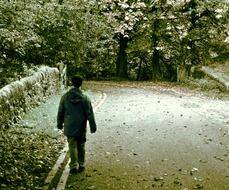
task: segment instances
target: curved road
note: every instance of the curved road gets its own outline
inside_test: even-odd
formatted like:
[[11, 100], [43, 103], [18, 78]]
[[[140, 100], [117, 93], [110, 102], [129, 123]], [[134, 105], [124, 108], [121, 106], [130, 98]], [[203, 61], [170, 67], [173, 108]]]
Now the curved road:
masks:
[[203, 96], [173, 90], [159, 89], [149, 87], [104, 85], [97, 83], [90, 85], [90, 88], [95, 88], [99, 89], [107, 94], [107, 98], [103, 105], [97, 110], [96, 115], [98, 130], [95, 135], [88, 134], [88, 141], [86, 145], [86, 151], [87, 167], [85, 172], [74, 175], [70, 175], [65, 189], [82, 190], [92, 189], [101, 190], [119, 190], [123, 189], [134, 190], [152, 189], [157, 190], [167, 189], [172, 190], [189, 190], [194, 189], [217, 190], [224, 190], [229, 189], [229, 101], [214, 100]]

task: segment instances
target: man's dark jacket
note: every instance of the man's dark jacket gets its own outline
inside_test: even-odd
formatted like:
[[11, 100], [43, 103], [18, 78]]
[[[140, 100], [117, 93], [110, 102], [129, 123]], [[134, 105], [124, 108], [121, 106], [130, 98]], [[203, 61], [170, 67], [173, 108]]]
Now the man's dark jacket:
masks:
[[86, 130], [87, 120], [89, 121], [91, 132], [95, 132], [96, 130], [96, 125], [93, 111], [91, 103], [88, 97], [84, 95], [80, 89], [76, 88], [71, 88], [67, 93], [63, 95], [60, 101], [57, 118], [57, 127], [61, 130], [64, 126], [64, 134], [68, 137], [77, 137], [75, 138], [81, 141], [84, 142], [86, 141]]

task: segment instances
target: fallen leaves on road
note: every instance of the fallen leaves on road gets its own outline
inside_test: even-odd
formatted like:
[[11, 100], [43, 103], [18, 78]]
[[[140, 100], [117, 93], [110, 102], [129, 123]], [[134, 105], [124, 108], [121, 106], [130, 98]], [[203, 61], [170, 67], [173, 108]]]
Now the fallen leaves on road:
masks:
[[41, 131], [37, 132], [33, 131], [30, 129], [21, 127], [19, 128], [1, 129], [0, 134], [0, 180], [1, 182], [0, 189], [42, 189], [43, 183], [48, 173], [59, 155], [59, 151], [63, 146], [63, 138], [57, 137], [52, 137], [46, 134]]

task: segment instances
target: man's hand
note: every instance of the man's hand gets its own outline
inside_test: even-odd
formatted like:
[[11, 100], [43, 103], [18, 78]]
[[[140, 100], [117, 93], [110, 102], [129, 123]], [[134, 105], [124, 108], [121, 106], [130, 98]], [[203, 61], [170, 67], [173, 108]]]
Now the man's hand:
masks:
[[91, 133], [95, 133], [96, 132], [96, 128], [90, 128]]
[[58, 124], [57, 127], [59, 129], [63, 129], [63, 124]]

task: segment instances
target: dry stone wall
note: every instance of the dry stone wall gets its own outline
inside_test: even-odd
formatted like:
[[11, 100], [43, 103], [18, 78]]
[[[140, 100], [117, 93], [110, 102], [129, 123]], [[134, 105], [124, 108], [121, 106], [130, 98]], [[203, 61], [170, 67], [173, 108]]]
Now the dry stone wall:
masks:
[[22, 114], [32, 107], [39, 104], [41, 102], [47, 97], [52, 94], [58, 91], [60, 86], [59, 81], [59, 72], [57, 68], [43, 67], [33, 75], [14, 82], [0, 89], [0, 124], [1, 128], [7, 127], [13, 123], [16, 123], [20, 119]]

